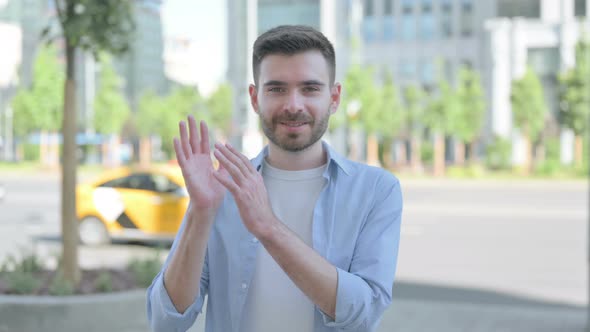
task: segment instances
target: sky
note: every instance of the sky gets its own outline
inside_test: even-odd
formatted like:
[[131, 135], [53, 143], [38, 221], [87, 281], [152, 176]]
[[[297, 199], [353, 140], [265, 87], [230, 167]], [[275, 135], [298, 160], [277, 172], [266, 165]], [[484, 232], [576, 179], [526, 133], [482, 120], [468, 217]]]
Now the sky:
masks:
[[196, 77], [197, 84], [202, 93], [207, 94], [219, 83], [224, 80], [227, 66], [226, 62], [227, 54], [226, 36], [227, 32], [226, 8], [226, 1], [196, 0], [164, 0], [162, 11], [164, 26], [164, 35], [171, 36], [186, 37], [196, 42], [199, 52], [195, 54], [194, 65], [192, 71]]

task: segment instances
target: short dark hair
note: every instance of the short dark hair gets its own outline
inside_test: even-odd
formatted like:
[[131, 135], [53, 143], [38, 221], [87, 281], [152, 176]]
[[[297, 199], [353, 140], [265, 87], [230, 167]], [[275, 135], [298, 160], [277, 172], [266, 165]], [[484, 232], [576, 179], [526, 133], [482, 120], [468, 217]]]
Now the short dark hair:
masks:
[[335, 52], [332, 43], [320, 32], [312, 27], [301, 25], [282, 25], [273, 28], [265, 32], [258, 37], [254, 43], [253, 49], [252, 62], [253, 73], [255, 84], [257, 84], [260, 74], [260, 65], [264, 57], [271, 54], [294, 55], [305, 51], [314, 50], [320, 51], [329, 66], [330, 83], [332, 84], [335, 79], [335, 65], [336, 67]]

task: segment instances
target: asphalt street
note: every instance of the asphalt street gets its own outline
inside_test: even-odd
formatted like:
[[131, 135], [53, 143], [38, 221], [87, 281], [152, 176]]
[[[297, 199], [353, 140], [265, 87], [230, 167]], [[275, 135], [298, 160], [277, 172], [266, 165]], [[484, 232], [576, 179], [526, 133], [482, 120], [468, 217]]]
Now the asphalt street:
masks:
[[[583, 331], [586, 323], [586, 308], [588, 300], [588, 184], [584, 181], [502, 181], [406, 180], [401, 178], [405, 205], [396, 284], [394, 288], [394, 304], [384, 315], [380, 331]], [[0, 259], [23, 248], [33, 247], [47, 257], [59, 253], [59, 180], [56, 175], [0, 174], [0, 181], [6, 185], [7, 194], [0, 206]], [[102, 247], [81, 247], [80, 255], [81, 265], [87, 267], [123, 265], [132, 257], [151, 254], [153, 247], [122, 242]], [[202, 321], [193, 328], [198, 332], [202, 327]]]

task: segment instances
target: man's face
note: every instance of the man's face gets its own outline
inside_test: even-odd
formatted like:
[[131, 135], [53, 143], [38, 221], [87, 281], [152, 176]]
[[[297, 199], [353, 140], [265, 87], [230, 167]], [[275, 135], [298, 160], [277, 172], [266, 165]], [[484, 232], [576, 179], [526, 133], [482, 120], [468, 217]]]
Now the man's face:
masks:
[[335, 112], [340, 101], [340, 84], [331, 85], [329, 68], [325, 59], [319, 51], [307, 51], [293, 55], [268, 55], [264, 57], [260, 65], [260, 71], [257, 86], [250, 85], [251, 101], [255, 111], [259, 114], [263, 131], [270, 141], [284, 150], [293, 152], [304, 150], [320, 140], [327, 128], [330, 115]]

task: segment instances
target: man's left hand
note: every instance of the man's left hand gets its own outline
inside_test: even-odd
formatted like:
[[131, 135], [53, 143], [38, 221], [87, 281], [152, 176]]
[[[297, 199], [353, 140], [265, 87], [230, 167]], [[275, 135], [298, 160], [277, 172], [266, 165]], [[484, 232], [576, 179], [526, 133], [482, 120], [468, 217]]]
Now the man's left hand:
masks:
[[269, 201], [268, 194], [261, 175], [252, 165], [246, 156], [240, 153], [229, 144], [224, 145], [217, 143], [214, 154], [219, 162], [227, 172], [215, 172], [214, 175], [218, 181], [232, 193], [237, 205], [244, 224], [249, 231], [255, 236], [260, 238], [272, 231], [272, 227], [278, 220], [273, 212]]

